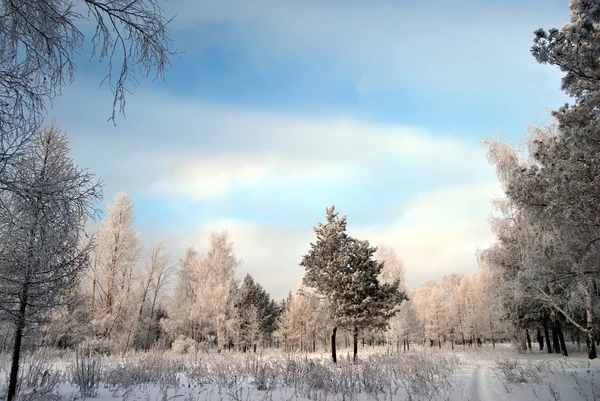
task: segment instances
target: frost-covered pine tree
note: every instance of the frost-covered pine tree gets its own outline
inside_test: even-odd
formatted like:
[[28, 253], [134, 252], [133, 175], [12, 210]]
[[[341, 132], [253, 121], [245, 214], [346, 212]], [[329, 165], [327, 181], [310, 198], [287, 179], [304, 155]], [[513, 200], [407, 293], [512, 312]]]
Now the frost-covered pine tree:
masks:
[[334, 326], [332, 334], [332, 359], [336, 362], [335, 341], [337, 327], [341, 326], [353, 331], [354, 347], [354, 359], [356, 360], [359, 331], [366, 328], [387, 329], [388, 321], [397, 311], [396, 307], [407, 297], [399, 288], [400, 282], [395, 280], [392, 284], [380, 283], [379, 278], [384, 265], [374, 260], [375, 247], [371, 247], [367, 241], [362, 241], [349, 237], [346, 233], [346, 216], [339, 218], [333, 206], [326, 209], [327, 224], [320, 223], [314, 229], [317, 236], [317, 242], [311, 245], [311, 251], [304, 256], [301, 265], [305, 267], [304, 283], [308, 286], [314, 288], [316, 292], [327, 299]]
[[[310, 250], [302, 259], [300, 265], [305, 268], [305, 274], [302, 282], [307, 286], [315, 289], [317, 293], [326, 298], [332, 303], [344, 289], [339, 279], [348, 268], [350, 261], [350, 238], [346, 233], [346, 216], [340, 216], [335, 210], [335, 206], [326, 208], [326, 223], [318, 223], [314, 230], [317, 237], [316, 242], [310, 244]], [[336, 336], [338, 322], [335, 320], [336, 316], [332, 314], [333, 322], [332, 321], [331, 348], [333, 362], [337, 362], [336, 347]]]
[[332, 314], [336, 316], [340, 325], [352, 331], [353, 335], [353, 360], [357, 360], [358, 335], [360, 331], [367, 329], [386, 330], [389, 326], [389, 320], [398, 311], [397, 307], [406, 299], [405, 292], [400, 290], [401, 283], [399, 278], [395, 278], [392, 283], [382, 283], [378, 280], [384, 268], [384, 263], [373, 260], [377, 248], [370, 246], [369, 242], [352, 239], [350, 243], [351, 256], [348, 267], [342, 271], [338, 278], [338, 284], [342, 291], [331, 297]]
[[49, 311], [63, 301], [65, 293], [78, 279], [88, 264], [88, 256], [92, 246], [92, 241], [83, 237], [86, 218], [96, 215], [95, 204], [101, 197], [101, 188], [92, 175], [81, 169], [70, 159], [66, 136], [54, 126], [49, 126], [36, 135], [31, 147], [20, 157], [15, 169], [11, 171], [13, 186], [11, 191], [0, 191], [0, 305], [2, 320], [14, 322], [14, 343], [7, 397], [9, 401], [15, 397], [22, 339], [28, 324], [46, 319]]

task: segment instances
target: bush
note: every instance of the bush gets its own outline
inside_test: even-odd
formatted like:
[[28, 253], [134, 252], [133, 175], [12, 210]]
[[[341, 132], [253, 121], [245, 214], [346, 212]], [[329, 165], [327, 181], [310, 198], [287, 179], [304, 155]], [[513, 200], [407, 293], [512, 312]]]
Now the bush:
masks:
[[70, 378], [71, 383], [79, 388], [80, 394], [84, 397], [93, 397], [97, 395], [98, 391], [98, 387], [102, 377], [101, 357], [94, 351], [90, 348], [89, 343], [85, 342], [77, 348], [76, 353], [75, 365], [71, 365]]
[[196, 352], [197, 346], [196, 341], [190, 338], [181, 335], [173, 342], [172, 347], [173, 352], [179, 354], [184, 354]]

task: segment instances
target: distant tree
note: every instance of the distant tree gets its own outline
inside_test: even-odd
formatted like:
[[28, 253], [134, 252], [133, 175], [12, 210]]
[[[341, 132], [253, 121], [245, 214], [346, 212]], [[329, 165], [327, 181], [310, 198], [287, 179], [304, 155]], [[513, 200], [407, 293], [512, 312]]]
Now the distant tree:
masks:
[[208, 334], [206, 328], [214, 319], [212, 317], [212, 309], [208, 303], [211, 301], [197, 292], [202, 289], [201, 285], [206, 282], [207, 278], [201, 275], [198, 266], [199, 260], [199, 256], [194, 248], [187, 248], [184, 258], [179, 261], [180, 269], [178, 272], [173, 297], [170, 304], [170, 316], [163, 324], [173, 340], [182, 335], [198, 342], [204, 341]]
[[432, 342], [435, 342], [441, 348], [442, 337], [446, 336], [448, 325], [448, 307], [442, 291], [437, 283], [433, 279], [425, 282], [416, 290], [415, 297], [415, 303], [425, 330], [425, 335], [430, 338]]
[[406, 287], [404, 265], [403, 261], [398, 256], [395, 250], [389, 246], [379, 245], [374, 255], [375, 258], [378, 262], [383, 263], [383, 267], [379, 276], [379, 281], [382, 283], [389, 284], [398, 283], [398, 288], [402, 291], [406, 291]]
[[277, 320], [279, 313], [279, 309], [275, 303], [261, 285], [248, 273], [244, 278], [240, 287], [237, 292], [237, 298], [235, 302], [236, 311], [239, 318], [239, 324], [243, 327], [251, 327], [255, 320], [258, 325], [258, 333], [252, 341], [248, 341], [244, 338], [244, 344], [248, 346], [260, 340], [264, 343], [270, 343], [272, 335], [276, 328]]
[[215, 232], [211, 233], [210, 238], [210, 246], [207, 252], [199, 258], [198, 264], [199, 273], [203, 274], [206, 278], [204, 283], [197, 281], [196, 286], [204, 284], [205, 288], [201, 291], [196, 290], [196, 299], [203, 297], [208, 301], [212, 307], [214, 322], [214, 328], [216, 333], [217, 345], [220, 349], [225, 345], [227, 316], [231, 316], [230, 312], [233, 305], [233, 301], [230, 296], [230, 289], [235, 284], [235, 273], [236, 269], [242, 263], [236, 257], [233, 251], [233, 244], [229, 239], [229, 234], [224, 231], [219, 233]]
[[[147, 259], [144, 270], [141, 275], [141, 279], [140, 286], [138, 290], [138, 313], [136, 324], [130, 326], [131, 333], [135, 333], [137, 338], [137, 347], [140, 348], [150, 349], [152, 326], [154, 325], [156, 313], [165, 291], [166, 286], [173, 270], [171, 263], [171, 256], [167, 251], [164, 241], [161, 239], [154, 242], [148, 251]], [[146, 320], [145, 328], [142, 328], [142, 323]]]
[[97, 215], [93, 205], [101, 198], [101, 188], [92, 175], [78, 168], [69, 157], [66, 136], [53, 126], [49, 126], [36, 136], [31, 148], [19, 158], [18, 168], [11, 172], [16, 191], [0, 191], [0, 309], [2, 313], [2, 320], [14, 322], [14, 342], [7, 396], [7, 400], [11, 401], [15, 398], [22, 340], [26, 325], [45, 319], [51, 309], [64, 302], [66, 291], [72, 287], [88, 264], [88, 256], [92, 246], [92, 240], [83, 238], [86, 218]]
[[112, 204], [107, 205], [107, 216], [101, 223], [97, 233], [97, 245], [93, 252], [91, 289], [92, 311], [98, 326], [99, 334], [103, 337], [109, 339], [119, 339], [126, 350], [128, 344], [128, 333], [130, 329], [130, 321], [136, 322], [136, 311], [134, 299], [134, 291], [135, 267], [141, 253], [141, 241], [134, 228], [135, 212], [129, 196], [125, 192], [121, 192], [116, 195]]

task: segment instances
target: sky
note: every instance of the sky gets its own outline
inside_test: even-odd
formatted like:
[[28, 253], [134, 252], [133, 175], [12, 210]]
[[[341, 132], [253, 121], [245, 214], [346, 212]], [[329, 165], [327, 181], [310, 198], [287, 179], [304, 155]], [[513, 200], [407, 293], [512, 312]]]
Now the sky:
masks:
[[165, 81], [146, 79], [130, 90], [124, 115], [109, 123], [112, 105], [110, 89], [100, 85], [107, 65], [81, 55], [75, 80], [53, 103], [49, 115], [68, 135], [74, 160], [103, 179], [105, 197], [101, 209], [121, 190], [130, 196], [136, 212], [136, 227], [146, 246], [163, 237], [176, 263], [188, 246], [204, 252], [211, 231], [228, 230], [237, 256], [242, 262], [237, 275], [251, 274], [275, 298], [297, 289], [304, 271], [298, 264], [315, 239], [313, 226], [324, 219], [326, 207], [333, 204], [348, 220], [348, 234], [393, 248], [404, 262], [407, 285], [414, 288], [426, 280], [439, 280], [447, 273], [471, 273], [477, 269], [476, 252], [494, 242], [489, 226], [492, 199], [503, 195], [481, 142], [490, 136], [516, 143], [527, 134], [527, 125], [550, 123], [549, 112], [569, 100], [560, 90], [561, 72], [555, 67], [537, 64], [529, 52], [535, 28], [561, 27], [569, 20], [568, 0], [361, 1], [357, 0], [170, 0], [164, 10], [174, 18], [170, 26], [174, 44], [181, 53], [172, 59]]

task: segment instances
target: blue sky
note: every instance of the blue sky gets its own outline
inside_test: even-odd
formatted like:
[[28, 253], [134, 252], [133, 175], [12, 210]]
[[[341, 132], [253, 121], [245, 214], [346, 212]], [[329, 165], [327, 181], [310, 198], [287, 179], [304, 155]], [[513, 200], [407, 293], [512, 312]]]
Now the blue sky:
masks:
[[303, 273], [298, 264], [314, 237], [312, 226], [324, 217], [324, 208], [332, 203], [348, 218], [350, 234], [394, 248], [405, 263], [408, 284], [413, 287], [451, 272], [473, 272], [476, 268], [475, 251], [494, 240], [488, 228], [491, 199], [501, 194], [493, 169], [487, 163], [481, 141], [496, 134], [515, 142], [525, 135], [527, 125], [549, 121], [548, 112], [568, 100], [560, 91], [560, 72], [554, 67], [538, 65], [529, 53], [535, 28], [559, 27], [568, 21], [568, 1], [321, 1], [247, 0], [215, 1], [170, 0], [165, 7], [168, 13], [176, 15], [171, 28], [176, 47], [184, 52], [173, 60], [166, 82], [143, 80], [128, 98], [126, 116], [118, 119], [116, 127], [107, 121], [111, 105], [109, 88], [98, 88], [104, 66], [82, 56], [75, 80], [54, 103], [51, 115], [69, 136], [75, 160], [105, 180], [105, 203], [122, 190], [130, 195], [137, 212], [137, 228], [146, 243], [164, 236], [175, 259], [181, 257], [186, 246], [204, 250], [210, 230], [229, 230], [238, 256], [244, 262], [238, 274], [249, 272], [277, 298], [296, 288]]

